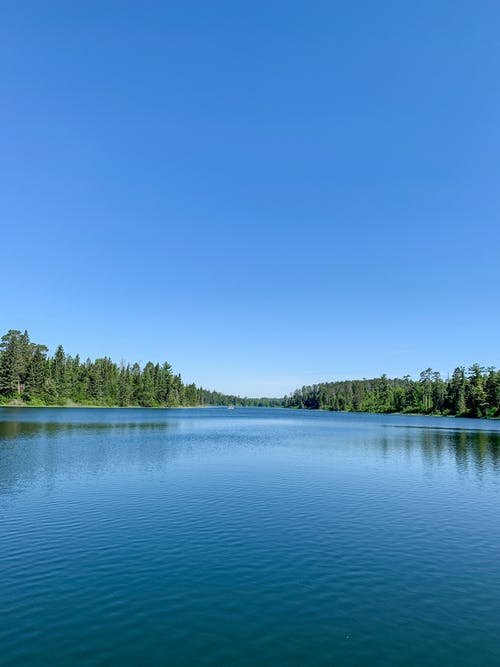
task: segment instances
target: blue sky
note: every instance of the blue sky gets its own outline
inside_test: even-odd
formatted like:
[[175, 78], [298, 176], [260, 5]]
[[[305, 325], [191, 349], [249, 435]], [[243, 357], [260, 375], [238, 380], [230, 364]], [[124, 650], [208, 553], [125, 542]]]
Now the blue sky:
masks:
[[459, 364], [500, 365], [500, 206], [499, 195], [500, 117], [500, 5], [494, 1], [264, 2], [91, 2], [4, 2], [1, 11], [0, 200], [2, 275], [0, 319], [1, 329], [28, 328], [33, 339], [87, 357], [108, 355], [118, 361], [169, 360], [185, 379], [211, 388], [250, 395], [280, 395], [304, 384], [329, 379], [414, 374], [429, 366], [446, 373]]

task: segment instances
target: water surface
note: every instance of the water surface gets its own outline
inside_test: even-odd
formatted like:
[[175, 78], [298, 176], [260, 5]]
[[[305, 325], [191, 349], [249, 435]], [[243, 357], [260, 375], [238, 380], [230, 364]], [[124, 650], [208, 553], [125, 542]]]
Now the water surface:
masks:
[[5, 665], [371, 665], [500, 665], [500, 423], [459, 419], [347, 414], [244, 408], [231, 410], [0, 409], [0, 664]]

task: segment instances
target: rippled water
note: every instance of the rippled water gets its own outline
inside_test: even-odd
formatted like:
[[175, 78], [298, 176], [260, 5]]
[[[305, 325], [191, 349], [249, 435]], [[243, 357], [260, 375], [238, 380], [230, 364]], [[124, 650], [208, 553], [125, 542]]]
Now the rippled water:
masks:
[[0, 664], [5, 665], [441, 665], [500, 665], [500, 423], [457, 419], [343, 414], [247, 408], [231, 410], [0, 409]]

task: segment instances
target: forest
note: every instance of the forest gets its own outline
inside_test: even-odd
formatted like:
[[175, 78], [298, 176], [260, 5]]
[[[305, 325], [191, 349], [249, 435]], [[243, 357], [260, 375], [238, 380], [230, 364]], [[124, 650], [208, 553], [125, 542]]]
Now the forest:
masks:
[[476, 363], [469, 368], [457, 367], [449, 378], [443, 379], [440, 374], [429, 368], [421, 373], [417, 381], [408, 376], [391, 379], [384, 375], [380, 378], [370, 379], [328, 382], [302, 387], [284, 398], [284, 407], [356, 412], [426, 414], [474, 417], [500, 417], [500, 371], [492, 367], [485, 368]]
[[51, 357], [45, 345], [31, 342], [28, 331], [10, 330], [2, 337], [0, 345], [0, 404], [24, 404], [30, 406], [56, 406], [63, 405], [152, 407], [223, 406], [273, 406], [282, 405], [282, 399], [262, 398], [243, 398], [208, 390], [193, 384], [184, 384], [180, 374], [174, 374], [168, 361], [161, 364], [149, 362], [142, 367], [138, 364], [116, 364], [108, 357], [82, 361], [78, 355], [73, 356], [67, 355], [61, 345]]
[[445, 378], [428, 367], [416, 380], [407, 375], [402, 378], [389, 378], [384, 374], [380, 378], [326, 382], [304, 387], [283, 398], [244, 398], [205, 389], [194, 384], [184, 384], [180, 374], [175, 374], [170, 363], [117, 364], [108, 357], [81, 360], [78, 354], [74, 356], [68, 355], [60, 345], [51, 357], [45, 345], [31, 342], [28, 331], [10, 330], [0, 340], [0, 404], [24, 404], [30, 406], [60, 405], [164, 407], [205, 406], [259, 406], [358, 412], [424, 414], [493, 418], [500, 417], [500, 370], [475, 364], [468, 368], [456, 367], [451, 377]]

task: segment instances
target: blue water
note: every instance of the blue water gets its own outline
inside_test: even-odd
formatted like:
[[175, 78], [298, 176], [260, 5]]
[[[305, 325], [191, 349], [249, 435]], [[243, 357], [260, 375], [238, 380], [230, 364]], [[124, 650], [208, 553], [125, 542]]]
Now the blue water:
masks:
[[347, 414], [246, 408], [229, 410], [0, 409], [0, 665], [58, 665], [440, 665], [500, 665], [500, 423], [460, 419]]

